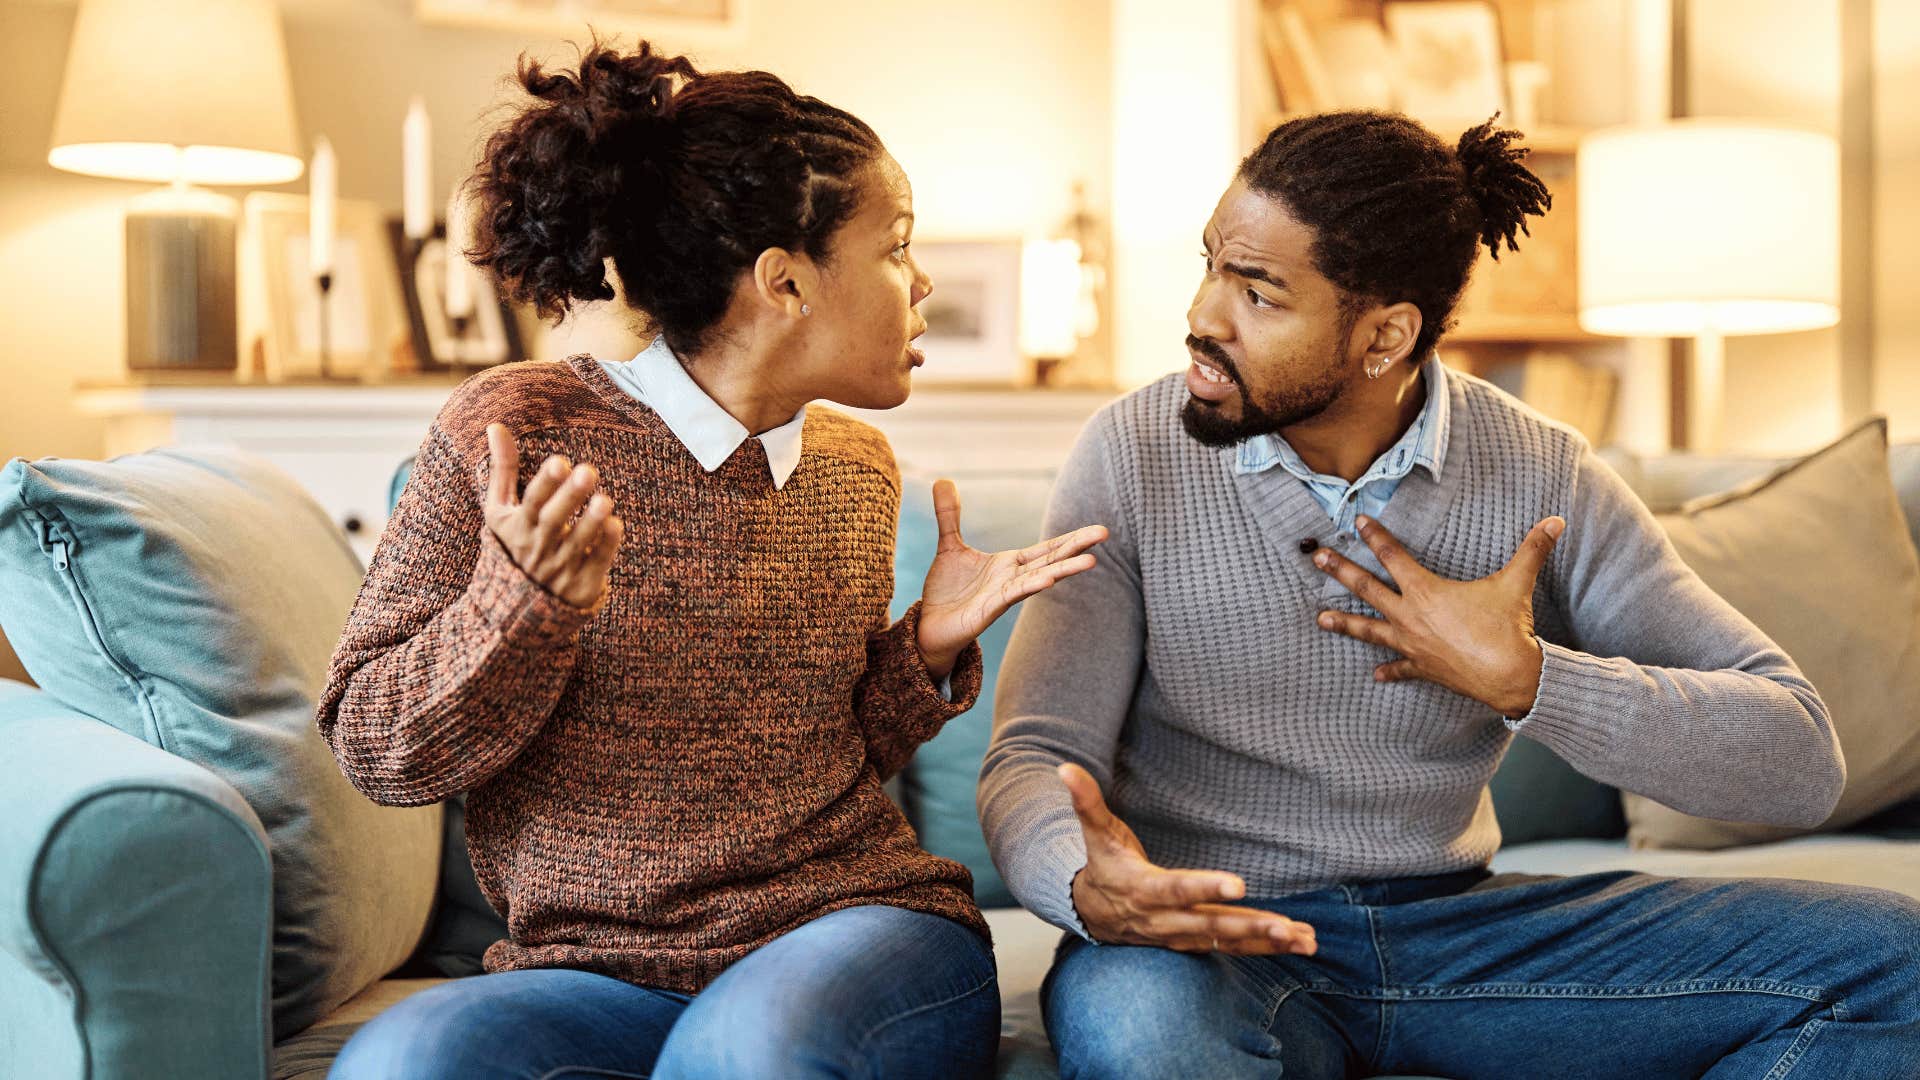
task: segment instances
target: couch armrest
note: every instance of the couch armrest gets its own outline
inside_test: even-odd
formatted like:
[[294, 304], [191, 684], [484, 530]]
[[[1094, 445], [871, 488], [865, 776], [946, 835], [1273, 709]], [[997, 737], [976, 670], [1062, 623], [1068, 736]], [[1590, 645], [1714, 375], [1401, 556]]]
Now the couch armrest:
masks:
[[0, 931], [0, 1076], [119, 1078], [170, 1076], [262, 1080], [270, 1054], [271, 864], [265, 831], [244, 798], [213, 773], [77, 712], [25, 684], [0, 679]]

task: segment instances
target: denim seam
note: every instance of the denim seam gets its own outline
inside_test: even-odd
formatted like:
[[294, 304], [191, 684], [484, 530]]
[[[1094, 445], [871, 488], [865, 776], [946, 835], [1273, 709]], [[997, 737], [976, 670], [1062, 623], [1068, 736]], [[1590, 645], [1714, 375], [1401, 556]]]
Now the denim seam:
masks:
[[997, 979], [997, 972], [990, 972], [986, 979], [973, 988], [965, 992], [948, 998], [911, 1009], [886, 1019], [867, 1031], [856, 1044], [854, 1050], [856, 1057], [860, 1056], [867, 1046], [881, 1031], [897, 1023], [926, 1012], [943, 1008], [968, 998], [994, 985]]
[[570, 1074], [577, 1074], [588, 1076], [617, 1078], [615, 1080], [648, 1080], [652, 1073], [632, 1073], [623, 1071], [609, 1070], [588, 1066], [575, 1066], [570, 1065], [557, 1067], [542, 1074], [536, 1080], [550, 1080]]
[[1695, 980], [1682, 982], [1615, 986], [1600, 984], [1568, 984], [1556, 985], [1492, 983], [1439, 986], [1382, 986], [1376, 991], [1357, 990], [1332, 984], [1314, 985], [1312, 990], [1365, 999], [1372, 998], [1399, 1001], [1432, 1000], [1475, 997], [1588, 998], [1628, 998], [1674, 996], [1710, 993], [1762, 993], [1793, 997], [1834, 1005], [1837, 1000], [1827, 989], [1766, 980]]
[[[1388, 970], [1387, 959], [1379, 932], [1376, 909], [1372, 906], [1362, 906], [1366, 916], [1371, 940], [1380, 972], [1380, 985], [1383, 990], [1389, 986], [1391, 981]], [[1385, 1061], [1385, 1053], [1389, 1041], [1391, 1025], [1391, 1014], [1389, 1008], [1389, 1000], [1383, 997], [1379, 1002], [1379, 1030], [1371, 1058], [1372, 1063]]]
[[[1805, 1023], [1793, 1042], [1762, 1080], [1783, 1080], [1796, 1068], [1798, 1063], [1820, 1033], [1830, 1021], [1825, 1019], [1816, 1018]], [[1833, 1002], [1829, 1009], [1832, 1021], [1840, 1019], [1843, 1009], [1841, 1002]]]

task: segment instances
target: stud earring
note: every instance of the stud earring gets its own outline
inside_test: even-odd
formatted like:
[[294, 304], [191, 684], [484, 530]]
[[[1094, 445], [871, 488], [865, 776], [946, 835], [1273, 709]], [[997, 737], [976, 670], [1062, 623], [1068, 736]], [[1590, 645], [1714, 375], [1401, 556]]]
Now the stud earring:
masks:
[[811, 314], [811, 306], [803, 303], [801, 309], [801, 313], [803, 316], [807, 316]]

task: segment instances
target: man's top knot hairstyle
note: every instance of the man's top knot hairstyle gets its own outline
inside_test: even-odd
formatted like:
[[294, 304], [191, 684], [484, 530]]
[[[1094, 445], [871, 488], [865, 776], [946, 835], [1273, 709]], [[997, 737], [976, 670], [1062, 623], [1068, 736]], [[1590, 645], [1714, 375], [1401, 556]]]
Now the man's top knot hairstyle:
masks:
[[685, 57], [660, 55], [646, 41], [624, 54], [595, 37], [573, 70], [552, 70], [521, 56], [516, 79], [533, 100], [489, 137], [470, 186], [475, 205], [474, 264], [489, 268], [514, 298], [557, 320], [576, 302], [613, 299], [604, 263], [610, 256], [629, 303], [644, 312], [680, 356], [698, 353], [726, 309], [736, 282], [766, 248], [781, 247], [826, 262], [833, 233], [857, 210], [860, 172], [883, 152], [873, 129], [843, 110], [795, 92], [778, 77], [762, 71], [700, 73]]
[[1255, 191], [1280, 201], [1292, 216], [1313, 230], [1315, 267], [1342, 291], [1349, 312], [1371, 303], [1411, 302], [1421, 310], [1423, 326], [1412, 356], [1423, 357], [1453, 324], [1452, 315], [1482, 245], [1498, 260], [1502, 246], [1518, 251], [1516, 236], [1527, 233], [1526, 215], [1542, 215], [1552, 204], [1547, 188], [1522, 164], [1527, 152], [1517, 131], [1494, 128], [1492, 119], [1465, 132], [1452, 150], [1428, 130], [1406, 116], [1368, 111], [1341, 111], [1300, 117], [1280, 125], [1242, 162], [1238, 174]]

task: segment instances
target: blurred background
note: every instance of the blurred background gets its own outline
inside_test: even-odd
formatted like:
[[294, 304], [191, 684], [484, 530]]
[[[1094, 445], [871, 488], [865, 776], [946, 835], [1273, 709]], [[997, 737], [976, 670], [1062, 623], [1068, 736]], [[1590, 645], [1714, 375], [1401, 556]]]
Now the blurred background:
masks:
[[[554, 328], [499, 303], [488, 281], [444, 256], [450, 193], [517, 92], [510, 77], [519, 55], [568, 64], [590, 25], [629, 44], [642, 35], [709, 68], [760, 67], [871, 122], [910, 175], [919, 217], [914, 249], [936, 278], [928, 368], [894, 440], [904, 448], [968, 444], [1044, 461], [1101, 401], [1185, 366], [1184, 310], [1201, 273], [1196, 237], [1239, 158], [1286, 115], [1351, 105], [1406, 110], [1448, 138], [1494, 111], [1525, 133], [1557, 202], [1516, 257], [1482, 265], [1443, 354], [1606, 443], [1650, 455], [1680, 448], [1775, 456], [1808, 451], [1872, 413], [1887, 415], [1895, 440], [1920, 437], [1920, 118], [1920, 5], [1894, 0], [984, 0], [906, 4], [876, 0], [2, 0], [0, 16], [0, 457], [102, 457], [172, 441], [253, 440], [304, 476], [365, 554], [385, 519], [378, 490], [452, 385], [484, 364], [584, 351], [624, 358], [646, 340], [631, 315], [610, 304]], [[117, 142], [248, 149], [264, 174], [171, 150], [183, 176], [86, 151]]]

